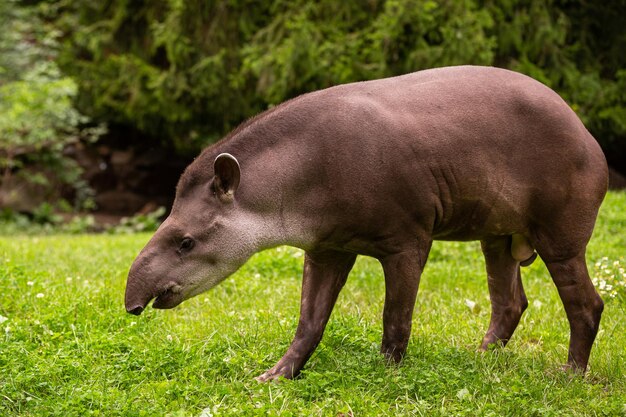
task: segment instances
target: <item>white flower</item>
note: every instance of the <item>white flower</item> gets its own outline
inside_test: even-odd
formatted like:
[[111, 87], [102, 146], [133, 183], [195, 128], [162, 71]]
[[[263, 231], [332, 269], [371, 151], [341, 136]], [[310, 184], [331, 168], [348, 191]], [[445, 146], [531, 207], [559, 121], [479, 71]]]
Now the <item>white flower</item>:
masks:
[[37, 293], [36, 296], [36, 298], [43, 298], [45, 295], [42, 293]]
[[464, 389], [459, 390], [456, 395], [460, 400], [471, 399], [471, 395], [468, 389], [466, 388], [462, 388]]
[[169, 333], [166, 337], [166, 338], [168, 341], [172, 341], [173, 339], [173, 338]]
[[29, 286], [33, 286], [34, 284], [34, 282], [32, 281], [28, 281], [27, 284]]
[[208, 408], [203, 409], [199, 417], [213, 417], [214, 413], [213, 415], [211, 408], [207, 407]]
[[465, 305], [469, 308], [472, 313], [477, 314], [479, 313], [481, 309], [480, 305], [473, 301], [468, 299], [465, 299]]
[[8, 320], [8, 318], [4, 316], [0, 315], [0, 324]]

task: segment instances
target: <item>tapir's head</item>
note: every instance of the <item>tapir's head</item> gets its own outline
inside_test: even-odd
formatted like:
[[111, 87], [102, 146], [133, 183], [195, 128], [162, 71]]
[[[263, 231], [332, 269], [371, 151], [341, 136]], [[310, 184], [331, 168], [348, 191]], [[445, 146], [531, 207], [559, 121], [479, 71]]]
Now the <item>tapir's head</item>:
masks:
[[189, 298], [210, 289], [236, 270], [253, 254], [254, 249], [245, 215], [238, 207], [236, 196], [241, 177], [239, 163], [231, 154], [221, 154], [207, 163], [205, 154], [198, 158], [184, 173], [177, 188], [176, 198], [171, 213], [135, 260], [129, 272], [125, 296], [125, 305], [128, 312], [139, 315], [150, 301], [154, 299], [153, 308], [172, 308]]

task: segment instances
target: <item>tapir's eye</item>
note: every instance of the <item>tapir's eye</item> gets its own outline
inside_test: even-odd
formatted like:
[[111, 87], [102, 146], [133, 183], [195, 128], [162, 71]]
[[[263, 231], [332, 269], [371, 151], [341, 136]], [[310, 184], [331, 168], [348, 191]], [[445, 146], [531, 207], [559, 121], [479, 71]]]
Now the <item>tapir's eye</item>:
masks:
[[181, 241], [179, 250], [182, 252], [186, 252], [192, 249], [194, 245], [194, 241], [192, 238], [186, 237]]

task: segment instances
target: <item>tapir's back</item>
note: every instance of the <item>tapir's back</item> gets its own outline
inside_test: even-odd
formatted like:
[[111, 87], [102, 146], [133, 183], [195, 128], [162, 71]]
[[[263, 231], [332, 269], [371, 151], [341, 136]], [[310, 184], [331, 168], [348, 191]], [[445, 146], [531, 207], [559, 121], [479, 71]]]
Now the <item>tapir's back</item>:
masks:
[[[366, 145], [369, 140], [376, 142], [375, 149], [390, 142], [397, 146], [408, 145], [437, 153], [452, 146], [451, 152], [457, 153], [461, 150], [468, 152], [488, 146], [496, 153], [511, 153], [529, 155], [522, 149], [535, 146], [542, 150], [577, 151], [583, 145], [584, 153], [600, 151], [598, 145], [569, 106], [551, 89], [527, 76], [503, 69], [487, 67], [463, 66], [428, 70], [402, 76], [335, 87], [312, 94], [310, 98], [318, 104], [319, 117], [332, 119], [333, 123], [326, 125], [340, 130], [344, 129], [362, 138], [358, 146]], [[367, 135], [370, 133], [388, 133], [386, 137]]]
[[436, 237], [448, 239], [476, 239], [487, 234], [503, 234], [527, 229], [532, 222], [557, 212], [565, 199], [586, 201], [597, 209], [606, 190], [607, 178], [606, 162], [599, 146], [567, 104], [554, 92], [537, 81], [520, 74], [497, 68], [464, 66], [429, 70], [392, 78], [344, 85], [306, 95], [287, 104], [276, 116], [288, 119], [289, 111], [301, 118], [303, 147], [311, 147], [306, 157], [314, 170], [320, 171], [320, 181], [332, 182], [332, 197], [343, 211], [352, 209], [352, 220], [372, 224], [372, 216], [385, 211], [402, 229], [418, 218], [419, 228], [430, 222]]

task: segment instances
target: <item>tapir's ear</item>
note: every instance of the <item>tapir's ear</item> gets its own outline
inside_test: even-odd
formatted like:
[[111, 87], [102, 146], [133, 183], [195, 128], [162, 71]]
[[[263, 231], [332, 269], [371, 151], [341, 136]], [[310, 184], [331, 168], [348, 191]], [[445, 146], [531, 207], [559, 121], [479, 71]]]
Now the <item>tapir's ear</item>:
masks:
[[240, 166], [236, 158], [230, 154], [226, 153], [222, 153], [216, 157], [214, 164], [214, 171], [215, 175], [213, 184], [214, 190], [220, 199], [225, 202], [232, 201], [235, 192], [239, 186], [240, 178]]

